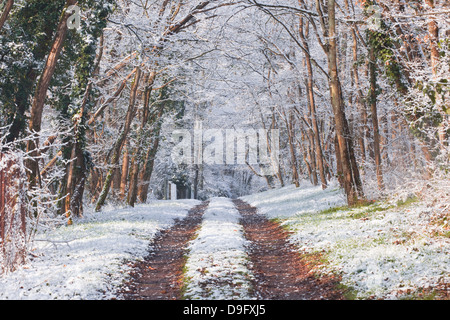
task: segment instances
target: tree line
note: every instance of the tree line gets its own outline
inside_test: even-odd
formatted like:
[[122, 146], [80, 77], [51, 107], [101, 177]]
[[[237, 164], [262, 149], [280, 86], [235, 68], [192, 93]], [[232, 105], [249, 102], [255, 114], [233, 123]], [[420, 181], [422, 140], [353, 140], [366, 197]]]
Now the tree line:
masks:
[[[54, 0], [6, 1], [0, 5], [0, 126], [2, 130], [2, 152], [23, 152], [30, 194], [41, 194], [30, 198], [30, 208], [35, 216], [53, 210], [70, 220], [83, 215], [83, 204], [90, 203], [99, 212], [109, 199], [132, 205], [147, 202], [151, 189], [161, 189], [166, 178], [194, 185], [195, 195], [209, 183], [212, 194], [237, 195], [226, 188], [246, 189], [249, 184], [261, 189], [300, 183], [303, 178], [325, 189], [336, 178], [344, 191], [349, 205], [355, 205], [374, 195], [383, 196], [406, 182], [443, 175], [449, 167], [449, 38], [449, 1], [353, 0], [305, 0], [271, 1], [256, 0], [204, 1]], [[249, 128], [282, 129], [280, 167], [273, 176], [258, 175], [258, 169], [249, 164], [237, 170], [199, 165], [176, 167], [169, 158], [171, 129], [184, 126], [191, 128], [199, 121], [211, 126], [242, 125], [242, 119]], [[68, 9], [75, 5], [80, 8], [80, 27], [72, 30], [67, 26], [75, 13]], [[220, 181], [227, 182], [219, 191]]]

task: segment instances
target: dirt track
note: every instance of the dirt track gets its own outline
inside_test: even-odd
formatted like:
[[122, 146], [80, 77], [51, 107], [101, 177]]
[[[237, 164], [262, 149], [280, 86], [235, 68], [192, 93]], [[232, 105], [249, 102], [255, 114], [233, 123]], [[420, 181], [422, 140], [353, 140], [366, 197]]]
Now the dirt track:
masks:
[[[336, 281], [332, 279], [317, 279], [311, 274], [306, 262], [299, 254], [295, 247], [289, 241], [289, 234], [278, 224], [257, 213], [255, 208], [240, 200], [233, 200], [234, 204], [242, 216], [241, 221], [245, 232], [245, 236], [250, 243], [248, 251], [255, 279], [252, 284], [254, 294], [256, 299], [263, 300], [317, 300], [321, 299], [336, 300], [341, 299], [342, 295], [336, 288]], [[191, 210], [186, 218], [178, 221], [170, 228], [159, 233], [149, 248], [150, 253], [145, 261], [136, 263], [131, 274], [130, 280], [124, 287], [120, 295], [126, 300], [174, 300], [183, 299], [182, 292], [182, 282], [183, 270], [186, 260], [188, 243], [195, 235], [202, 222], [202, 217], [210, 202], [205, 202]]]
[[334, 300], [342, 299], [341, 293], [336, 290], [336, 282], [332, 279], [324, 279], [318, 280], [310, 273], [305, 260], [300, 255], [294, 245], [289, 242], [289, 233], [284, 230], [278, 223], [271, 221], [262, 215], [258, 214], [255, 208], [240, 200], [233, 201], [242, 216], [241, 222], [244, 228], [246, 237], [251, 243], [248, 253], [252, 262], [253, 268], [253, 274], [255, 275], [254, 288], [258, 299], [269, 300], [317, 300], [321, 299]]
[[138, 262], [134, 266], [130, 281], [125, 286], [125, 288], [121, 294], [125, 300], [172, 300], [181, 299], [182, 273], [183, 267], [185, 263], [186, 247], [188, 243], [195, 234], [202, 221], [202, 217], [209, 203], [205, 202], [190, 210], [187, 217], [183, 220], [179, 220], [169, 229], [160, 232], [151, 245], [150, 249], [150, 253], [143, 262]]

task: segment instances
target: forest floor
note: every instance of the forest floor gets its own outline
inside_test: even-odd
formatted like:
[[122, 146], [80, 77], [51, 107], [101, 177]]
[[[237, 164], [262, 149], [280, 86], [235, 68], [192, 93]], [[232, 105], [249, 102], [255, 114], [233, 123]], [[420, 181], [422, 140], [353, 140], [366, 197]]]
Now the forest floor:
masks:
[[28, 262], [13, 272], [0, 276], [0, 300], [177, 300], [281, 300], [352, 299], [363, 300], [432, 299], [450, 299], [450, 228], [448, 221], [450, 199], [430, 204], [414, 197], [380, 201], [357, 207], [347, 207], [341, 189], [332, 185], [326, 189], [303, 182], [299, 188], [291, 186], [250, 195], [234, 200], [223, 198], [212, 198], [206, 202], [195, 200], [152, 200], [146, 204], [123, 208], [111, 202], [99, 214], [92, 208], [70, 226], [59, 224], [39, 229], [31, 244]]
[[170, 300], [179, 299], [182, 297], [181, 293], [183, 270], [186, 261], [187, 247], [188, 242], [193, 238], [200, 225], [205, 210], [209, 202], [205, 202], [190, 210], [187, 217], [181, 220], [177, 220], [173, 226], [158, 233], [150, 249], [149, 255], [142, 261], [135, 263], [131, 274], [131, 278], [126, 285], [125, 289], [122, 293], [125, 300]]
[[[248, 261], [246, 266], [252, 275], [247, 277], [249, 285], [244, 292], [244, 296], [240, 296], [239, 291], [231, 289], [228, 298], [237, 299], [284, 300], [338, 300], [343, 299], [342, 289], [338, 289], [339, 279], [332, 277], [316, 277], [311, 271], [314, 264], [310, 256], [302, 256], [294, 245], [289, 241], [290, 233], [281, 226], [278, 222], [270, 220], [258, 213], [256, 208], [241, 200], [233, 200], [232, 202], [240, 216], [239, 222], [242, 226], [243, 233], [246, 243], [245, 248]], [[197, 232], [201, 229], [203, 217], [209, 205], [209, 201], [194, 207], [184, 219], [178, 221], [171, 227], [159, 233], [149, 249], [149, 254], [144, 260], [134, 264], [131, 276], [120, 295], [126, 300], [176, 300], [190, 298], [199, 298], [206, 299], [211, 298], [210, 292], [221, 289], [213, 287], [221, 286], [242, 287], [242, 283], [234, 279], [242, 276], [242, 270], [234, 270], [222, 279], [211, 277], [201, 283], [196, 296], [187, 295], [187, 282], [193, 279], [186, 279], [186, 265], [190, 252], [189, 243], [195, 240]], [[208, 266], [199, 268], [200, 275], [204, 275], [210, 272]], [[215, 261], [220, 263], [212, 264], [213, 267], [222, 265], [222, 261]], [[227, 242], [225, 231], [222, 244]], [[217, 228], [217, 235], [220, 240], [220, 228]], [[220, 202], [232, 201], [227, 199], [219, 199]], [[222, 292], [222, 297], [226, 297], [227, 293]], [[319, 260], [320, 256], [315, 256], [314, 260]]]

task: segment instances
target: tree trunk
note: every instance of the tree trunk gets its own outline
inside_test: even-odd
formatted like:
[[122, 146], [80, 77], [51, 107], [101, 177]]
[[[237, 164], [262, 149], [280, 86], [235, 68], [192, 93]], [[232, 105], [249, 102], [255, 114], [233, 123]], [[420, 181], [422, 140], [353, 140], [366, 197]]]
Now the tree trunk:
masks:
[[311, 128], [308, 128], [307, 133], [307, 138], [309, 142], [308, 155], [312, 173], [311, 177], [312, 181], [312, 184], [316, 186], [320, 183], [318, 183], [317, 171], [316, 160], [315, 147], [314, 136], [313, 132]]
[[130, 100], [125, 122], [124, 127], [120, 135], [113, 148], [113, 153], [111, 161], [111, 168], [108, 173], [101, 193], [97, 202], [96, 209], [97, 212], [100, 211], [105, 202], [110, 189], [115, 166], [119, 163], [120, 156], [127, 137], [131, 127], [132, 122], [134, 118], [136, 111], [136, 103], [137, 91], [139, 86], [141, 75], [141, 70], [138, 68], [133, 82], [130, 94]]
[[303, 133], [303, 129], [301, 129], [300, 132], [301, 137], [301, 141], [298, 142], [299, 148], [301, 151], [303, 156], [303, 160], [306, 166], [307, 172], [308, 172], [308, 176], [311, 182], [312, 182], [312, 171], [310, 163], [310, 160], [308, 160], [308, 153], [305, 141], [306, 141], [304, 131]]
[[378, 186], [379, 190], [383, 190], [384, 186], [382, 170], [381, 155], [380, 143], [379, 124], [377, 112], [377, 92], [376, 69], [376, 60], [375, 51], [371, 44], [369, 39], [369, 72], [370, 90], [369, 99], [371, 111], [372, 123], [373, 128], [374, 148], [374, 152], [376, 168], [376, 174]]
[[193, 198], [197, 200], [198, 200], [198, 191], [199, 173], [199, 166], [200, 165], [196, 164], [194, 166], [194, 172], [193, 189]]
[[[68, 7], [77, 3], [77, 0], [67, 0], [63, 13], [56, 31], [56, 35], [54, 40], [39, 81], [37, 85], [31, 108], [31, 114], [29, 124], [29, 128], [31, 132], [39, 133], [41, 130], [42, 115], [48, 88], [53, 75], [56, 68], [58, 59], [62, 50], [68, 29], [67, 26], [67, 21], [70, 16], [70, 14], [66, 12]], [[27, 166], [30, 171], [29, 174], [30, 188], [36, 185], [39, 173], [37, 160], [32, 159], [28, 161]], [[39, 140], [30, 139], [27, 144], [27, 150], [32, 158], [36, 158], [38, 155]]]
[[[277, 165], [277, 170], [276, 175], [280, 183], [281, 187], [284, 187], [285, 185], [284, 180], [282, 175], [281, 166], [279, 163], [279, 159], [276, 159]], [[266, 142], [269, 150], [268, 150], [270, 155], [276, 154], [276, 150], [272, 150], [272, 144], [269, 140], [269, 131], [267, 131], [266, 138]], [[276, 126], [276, 118], [275, 109], [272, 109], [272, 122], [270, 128], [272, 130], [274, 130]]]
[[114, 195], [119, 195], [120, 190], [121, 176], [121, 171], [119, 167], [117, 167], [114, 172], [113, 175], [111, 188]]
[[7, 137], [7, 142], [12, 142], [19, 138], [21, 133], [23, 132], [26, 127], [27, 123], [27, 119], [26, 112], [28, 111], [29, 107], [28, 95], [23, 93], [32, 92], [32, 87], [36, 80], [38, 75], [37, 71], [33, 68], [29, 68], [25, 78], [20, 80], [18, 85], [21, 89], [15, 95], [14, 100], [16, 107], [14, 118], [10, 128], [9, 133]]
[[340, 158], [342, 165], [342, 169], [344, 189], [347, 197], [347, 201], [349, 206], [355, 205], [358, 201], [358, 195], [356, 186], [353, 180], [351, 160], [349, 150], [351, 147], [348, 143], [346, 135], [346, 119], [344, 109], [342, 103], [337, 63], [336, 23], [335, 10], [335, 0], [328, 0], [328, 17], [329, 35], [328, 58], [328, 63], [330, 79], [330, 90], [331, 102], [333, 109], [335, 121], [335, 128], [339, 146], [339, 152], [335, 155]]
[[[342, 163], [340, 156], [336, 156], [336, 161], [337, 173], [336, 173], [338, 181], [342, 189], [345, 185], [344, 183], [344, 179]], [[335, 135], [334, 143], [336, 155], [339, 155], [340, 153], [340, 149], [337, 135]]]
[[[440, 58], [439, 50], [438, 46], [439, 40], [439, 27], [436, 21], [432, 19], [430, 19], [428, 23], [428, 30], [430, 41], [431, 64], [432, 68], [433, 75], [437, 75], [437, 68]], [[434, 4], [434, 0], [425, 0], [425, 1], [430, 8], [434, 9], [435, 5]]]
[[67, 178], [66, 196], [64, 206], [64, 210], [66, 215], [69, 219], [69, 224], [71, 224], [71, 217], [81, 217], [83, 213], [83, 197], [85, 185], [87, 177], [87, 169], [84, 156], [84, 152], [79, 142], [76, 142], [73, 147], [72, 152], [72, 161], [69, 167]]
[[150, 99], [151, 93], [156, 76], [156, 72], [152, 71], [150, 75], [146, 75], [145, 80], [146, 86], [144, 94], [144, 107], [142, 113], [142, 117], [141, 126], [139, 130], [137, 147], [134, 153], [130, 177], [130, 188], [127, 201], [130, 206], [134, 207], [138, 194], [138, 189], [139, 171], [141, 167], [144, 144], [148, 136], [145, 132], [145, 128], [148, 123], [149, 116], [150, 110], [149, 111]]
[[139, 198], [142, 204], [147, 201], [149, 188], [150, 184], [150, 180], [153, 172], [154, 164], [155, 157], [158, 150], [160, 139], [159, 134], [161, 133], [159, 127], [153, 138], [153, 142], [147, 152], [145, 163], [141, 175], [140, 179], [141, 183], [138, 187]]
[[360, 87], [359, 74], [357, 62], [358, 60], [358, 41], [355, 29], [352, 27], [353, 47], [353, 77], [354, 85], [356, 93], [356, 106], [359, 111], [361, 119], [361, 123], [356, 131], [358, 136], [358, 141], [360, 149], [362, 164], [364, 166], [366, 159], [366, 145], [367, 137], [366, 133], [367, 129], [367, 114], [366, 107], [363, 100], [363, 96], [364, 96]]
[[3, 12], [1, 16], [0, 17], [0, 30], [1, 30], [5, 23], [14, 4], [14, 0], [8, 0], [6, 4]]
[[[432, 18], [428, 23], [428, 30], [430, 41], [431, 63], [432, 70], [433, 76], [437, 77], [438, 69], [438, 65], [440, 60], [439, 45], [439, 26], [437, 22]], [[441, 112], [443, 115], [443, 122], [439, 125], [438, 132], [438, 137], [440, 145], [440, 150], [444, 151], [447, 144], [448, 135], [445, 129], [446, 125], [445, 122], [447, 121], [448, 115], [443, 109]], [[435, 6], [434, 0], [426, 0], [427, 5], [434, 10]]]
[[155, 156], [156, 156], [159, 146], [160, 140], [161, 124], [160, 119], [162, 115], [164, 110], [164, 106], [161, 106], [158, 111], [155, 115], [151, 120], [156, 125], [156, 129], [152, 133], [152, 142], [148, 148], [143, 167], [140, 175], [140, 179], [141, 183], [138, 187], [139, 200], [144, 204], [147, 200], [151, 177], [153, 172]]
[[[322, 145], [320, 137], [320, 133], [316, 116], [316, 111], [314, 91], [313, 85], [314, 77], [310, 56], [309, 54], [305, 54], [305, 58], [308, 75], [307, 82], [307, 90], [309, 106], [309, 110], [311, 115], [311, 121], [314, 137], [316, 158], [318, 167], [319, 175], [321, 180], [322, 188], [325, 189], [327, 188], [327, 182], [324, 169], [323, 158]], [[309, 47], [303, 27], [303, 17], [300, 20], [300, 31], [299, 33], [304, 47], [309, 53]]]
[[[74, 121], [74, 141], [72, 149], [71, 160], [67, 176], [67, 195], [65, 201], [65, 208], [66, 216], [70, 218], [68, 223], [71, 224], [71, 216], [82, 217], [83, 213], [83, 198], [86, 182], [88, 175], [89, 165], [86, 160], [85, 153], [86, 148], [84, 143], [85, 137], [85, 131], [87, 116], [87, 107], [91, 96], [93, 84], [92, 81], [87, 83], [84, 96], [77, 116], [73, 117]], [[94, 64], [92, 70], [91, 76], [95, 76], [98, 72], [103, 54], [103, 35], [102, 33], [99, 44], [100, 50], [93, 62]]]
[[129, 156], [128, 147], [124, 145], [124, 153], [122, 163], [121, 175], [120, 182], [120, 188], [119, 196], [122, 201], [125, 197], [127, 187], [128, 183], [129, 169]]
[[300, 186], [299, 181], [299, 177], [297, 169], [298, 164], [294, 146], [294, 124], [293, 126], [294, 119], [293, 112], [291, 109], [289, 112], [288, 133], [289, 145], [290, 149], [292, 166], [293, 182], [297, 188]]

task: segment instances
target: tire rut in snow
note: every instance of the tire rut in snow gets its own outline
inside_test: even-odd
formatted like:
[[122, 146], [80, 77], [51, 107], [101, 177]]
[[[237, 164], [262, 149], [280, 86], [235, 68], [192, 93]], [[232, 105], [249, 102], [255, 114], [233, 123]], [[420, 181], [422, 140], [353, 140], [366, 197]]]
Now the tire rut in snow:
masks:
[[257, 298], [264, 300], [317, 300], [321, 299], [334, 300], [342, 299], [342, 295], [336, 288], [336, 281], [332, 279], [316, 279], [313, 275], [309, 274], [309, 270], [295, 246], [289, 242], [289, 233], [282, 228], [278, 223], [269, 220], [264, 216], [257, 213], [257, 209], [241, 200], [234, 200], [234, 204], [242, 216], [241, 222], [244, 228], [245, 236], [251, 244], [248, 253], [251, 260], [252, 270], [255, 277], [253, 285]]
[[121, 294], [124, 300], [175, 300], [181, 298], [181, 282], [184, 264], [187, 251], [186, 250], [188, 243], [192, 238], [201, 224], [203, 215], [210, 202], [203, 202], [203, 203], [191, 209], [185, 219], [177, 220], [171, 228], [159, 232], [152, 243], [149, 254], [144, 261], [135, 263], [131, 274], [131, 278], [125, 286], [127, 288]]

